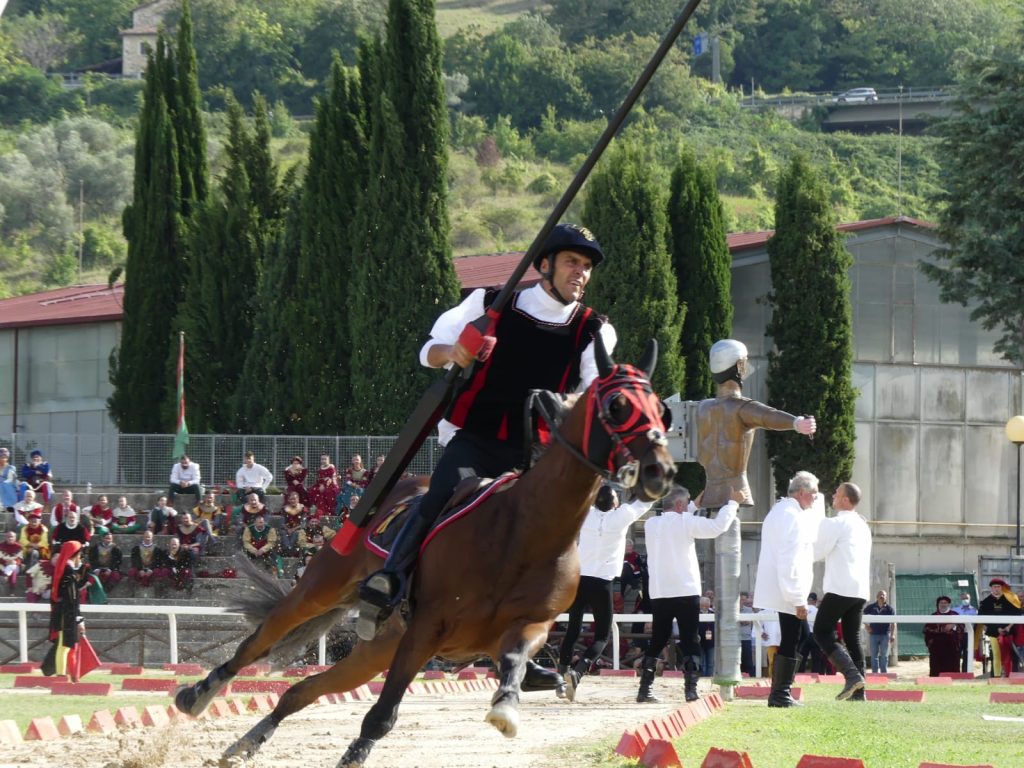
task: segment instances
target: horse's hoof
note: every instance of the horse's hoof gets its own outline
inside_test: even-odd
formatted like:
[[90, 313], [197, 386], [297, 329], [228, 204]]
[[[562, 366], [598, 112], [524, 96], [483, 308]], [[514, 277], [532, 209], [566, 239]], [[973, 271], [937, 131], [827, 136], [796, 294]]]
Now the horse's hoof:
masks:
[[361, 768], [364, 764], [375, 743], [374, 740], [366, 738], [358, 738], [352, 741], [345, 753], [335, 768]]
[[567, 699], [567, 687], [564, 682], [556, 687], [555, 691], [557, 698], [563, 699]]
[[208, 703], [206, 697], [201, 701], [196, 689], [195, 685], [181, 687], [177, 692], [174, 699], [175, 707], [181, 712], [187, 715], [195, 717], [199, 716], [203, 711]]
[[519, 714], [517, 709], [513, 706], [507, 703], [499, 703], [494, 705], [485, 717], [485, 721], [493, 726], [501, 733], [508, 738], [512, 738], [517, 735], [519, 722]]
[[252, 758], [260, 748], [273, 734], [277, 726], [269, 715], [262, 719], [241, 738], [224, 751], [221, 761], [222, 765], [233, 765], [230, 761], [237, 760], [245, 761]]

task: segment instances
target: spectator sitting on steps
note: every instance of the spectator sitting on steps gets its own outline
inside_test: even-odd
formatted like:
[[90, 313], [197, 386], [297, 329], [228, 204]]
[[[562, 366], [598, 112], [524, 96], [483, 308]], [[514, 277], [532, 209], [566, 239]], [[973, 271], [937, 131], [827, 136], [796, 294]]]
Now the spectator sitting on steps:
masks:
[[165, 551], [155, 544], [153, 532], [147, 529], [143, 534], [142, 542], [133, 548], [130, 555], [131, 565], [127, 575], [137, 582], [140, 586], [147, 587], [151, 585], [154, 579], [164, 578], [170, 573], [161, 565], [165, 559]]
[[77, 506], [73, 509], [67, 509], [64, 514], [64, 521], [52, 528], [50, 539], [54, 558], [58, 554], [62, 545], [68, 541], [79, 541], [83, 550], [88, 547], [91, 533], [80, 520], [79, 512]]
[[178, 494], [193, 494], [198, 504], [203, 495], [203, 488], [201, 484], [201, 474], [199, 464], [192, 462], [188, 455], [183, 455], [180, 460], [173, 465], [170, 476], [170, 485], [168, 493], [168, 502], [173, 505]]
[[266, 491], [273, 479], [273, 474], [265, 467], [254, 462], [254, 453], [249, 451], [244, 454], [243, 464], [236, 473], [236, 500], [241, 503], [251, 494], [255, 493], [261, 502], [265, 502]]
[[181, 546], [178, 538], [173, 537], [169, 540], [166, 552], [160, 551], [160, 565], [166, 572], [169, 581], [175, 589], [191, 591], [193, 584], [193, 577], [194, 557], [191, 551]]
[[13, 594], [17, 586], [17, 582], [23, 560], [23, 549], [17, 538], [15, 531], [11, 530], [4, 533], [4, 539], [0, 546], [0, 568], [3, 580], [7, 583], [10, 593]]
[[146, 530], [148, 522], [148, 516], [138, 514], [127, 502], [127, 498], [123, 495], [118, 498], [118, 505], [114, 508], [111, 529], [113, 533], [123, 534], [137, 533]]
[[123, 577], [120, 569], [123, 558], [121, 550], [114, 542], [113, 534], [109, 530], [97, 529], [97, 534], [93, 539], [89, 551], [88, 559], [91, 570], [99, 579], [104, 588], [108, 591], [117, 585]]
[[25, 571], [28, 571], [41, 561], [48, 561], [50, 553], [49, 531], [42, 522], [42, 508], [38, 507], [30, 512], [26, 524], [22, 526], [19, 537], [19, 542], [22, 546]]
[[209, 524], [210, 528], [214, 535], [227, 533], [229, 526], [229, 521], [223, 507], [216, 504], [214, 492], [207, 491], [198, 505], [192, 509], [193, 518], [197, 521], [203, 521]]
[[259, 563], [269, 570], [273, 570], [279, 578], [283, 576], [283, 564], [278, 551], [278, 539], [277, 532], [266, 524], [266, 518], [264, 514], [257, 514], [253, 523], [245, 527], [243, 534], [243, 548], [248, 556], [255, 562]]
[[253, 524], [258, 516], [267, 516], [269, 512], [257, 493], [253, 492], [248, 495], [245, 505], [241, 508], [240, 515], [240, 526], [242, 529]]
[[92, 522], [93, 526], [102, 526], [106, 528], [110, 527], [113, 521], [113, 510], [106, 495], [100, 495], [97, 500], [92, 506], [88, 514]]
[[42, 452], [38, 450], [33, 450], [30, 455], [29, 462], [22, 467], [21, 475], [23, 481], [21, 487], [23, 493], [28, 490], [33, 490], [44, 505], [48, 504], [53, 494], [52, 475], [49, 463], [43, 460]]
[[149, 520], [149, 529], [156, 534], [162, 534], [164, 533], [173, 534], [177, 515], [177, 510], [168, 505], [168, 500], [166, 496], [160, 496], [156, 505], [150, 513]]
[[69, 490], [64, 490], [62, 496], [62, 501], [54, 506], [51, 511], [49, 524], [52, 529], [62, 523], [66, 514], [70, 509], [81, 514], [80, 508], [73, 500], [73, 492]]
[[43, 505], [37, 502], [35, 492], [31, 490], [26, 490], [23, 499], [15, 504], [14, 509], [14, 515], [16, 523], [20, 526], [27, 525], [33, 512], [38, 511], [42, 515]]
[[209, 521], [203, 520], [197, 522], [193, 520], [191, 513], [185, 512], [178, 515], [177, 523], [173, 527], [173, 533], [178, 538], [182, 548], [190, 551], [195, 560], [205, 555], [210, 542], [213, 536]]

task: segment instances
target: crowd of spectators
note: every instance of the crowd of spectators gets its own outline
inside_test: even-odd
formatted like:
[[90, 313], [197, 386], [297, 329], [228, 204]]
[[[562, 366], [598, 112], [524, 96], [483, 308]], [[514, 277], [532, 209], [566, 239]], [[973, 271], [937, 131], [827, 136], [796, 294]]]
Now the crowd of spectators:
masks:
[[71, 489], [54, 490], [52, 469], [40, 451], [33, 451], [19, 474], [11, 464], [10, 450], [0, 447], [0, 503], [7, 529], [0, 536], [0, 571], [6, 593], [25, 597], [30, 603], [48, 599], [56, 555], [65, 541], [80, 541], [90, 588], [83, 591], [83, 601], [105, 602], [107, 593], [126, 593], [126, 583], [190, 594], [196, 577], [234, 577], [234, 570], [205, 564], [210, 556], [229, 557], [240, 551], [281, 579], [285, 576], [285, 557], [300, 560], [294, 578], [300, 578], [310, 557], [331, 539], [376, 471], [364, 469], [360, 455], [352, 456], [350, 466], [339, 472], [324, 454], [314, 480], [310, 478], [301, 456], [294, 456], [283, 472], [285, 487], [279, 503], [274, 497], [273, 474], [247, 451], [233, 481], [220, 488], [204, 488], [200, 465], [185, 455], [171, 467], [168, 490], [151, 509], [134, 509], [123, 494], [111, 506], [110, 496], [99, 494], [90, 506], [80, 506]]

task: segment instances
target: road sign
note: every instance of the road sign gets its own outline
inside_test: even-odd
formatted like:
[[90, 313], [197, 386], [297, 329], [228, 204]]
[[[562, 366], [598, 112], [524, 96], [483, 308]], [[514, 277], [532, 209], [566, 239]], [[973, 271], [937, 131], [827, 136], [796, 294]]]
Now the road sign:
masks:
[[708, 50], [708, 37], [707, 33], [702, 33], [693, 37], [693, 50], [695, 56], [700, 56]]

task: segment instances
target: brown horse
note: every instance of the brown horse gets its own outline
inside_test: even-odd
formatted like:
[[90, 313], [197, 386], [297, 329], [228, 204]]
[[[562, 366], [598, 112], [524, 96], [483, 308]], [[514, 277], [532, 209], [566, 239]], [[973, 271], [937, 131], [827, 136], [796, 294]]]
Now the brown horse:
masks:
[[[389, 668], [381, 694], [364, 718], [359, 738], [353, 740], [338, 767], [362, 766], [375, 742], [392, 730], [406, 686], [434, 655], [461, 662], [488, 655], [499, 664], [500, 682], [486, 720], [509, 738], [517, 733], [519, 695], [530, 658], [542, 647], [554, 618], [572, 604], [580, 573], [575, 540], [604, 475], [634, 483], [637, 496], [647, 501], [662, 497], [669, 489], [676, 469], [665, 440], [661, 406], [648, 381], [656, 359], [656, 347], [652, 341], [639, 368], [614, 364], [598, 342], [598, 377], [567, 414], [550, 448], [509, 491], [493, 495], [474, 512], [452, 523], [423, 549], [412, 589], [413, 611], [406, 625], [396, 611], [372, 642], [358, 642], [351, 653], [328, 670], [298, 682], [282, 695], [276, 709], [227, 750], [224, 758], [252, 756], [287, 716], [304, 708], [325, 693], [351, 690]], [[233, 657], [195, 685], [180, 690], [175, 700], [180, 711], [198, 716], [222, 686], [243, 667], [265, 657], [289, 635], [307, 638], [325, 630], [310, 621], [357, 604], [357, 584], [380, 566], [380, 558], [359, 545], [351, 555], [343, 556], [327, 546], [317, 554], [291, 593], [271, 608], [256, 631], [239, 645]]]

